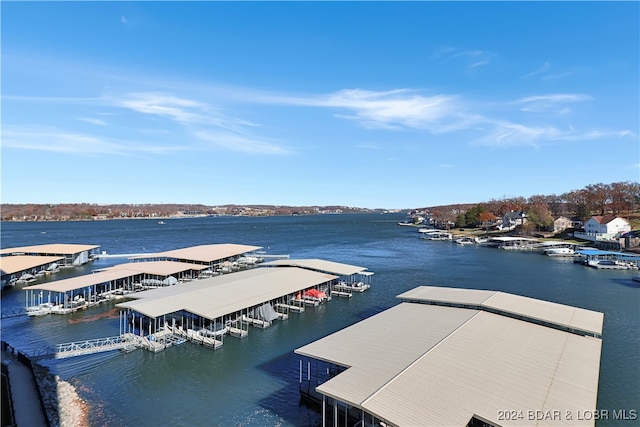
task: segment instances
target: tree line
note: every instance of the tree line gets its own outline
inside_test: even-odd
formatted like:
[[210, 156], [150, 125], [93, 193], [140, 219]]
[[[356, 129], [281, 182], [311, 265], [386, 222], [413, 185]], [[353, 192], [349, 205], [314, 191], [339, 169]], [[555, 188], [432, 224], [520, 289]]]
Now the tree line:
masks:
[[524, 228], [539, 230], [547, 229], [552, 226], [555, 219], [560, 216], [566, 216], [584, 221], [595, 215], [629, 215], [637, 210], [640, 205], [640, 183], [627, 181], [608, 184], [600, 183], [589, 185], [581, 189], [570, 191], [559, 195], [555, 194], [547, 195], [534, 195], [528, 198], [520, 197], [493, 199], [467, 208], [464, 212], [452, 210], [448, 212], [441, 208], [432, 210], [435, 220], [445, 222], [455, 222], [456, 227], [487, 226], [511, 211], [522, 211], [526, 213], [527, 221]]

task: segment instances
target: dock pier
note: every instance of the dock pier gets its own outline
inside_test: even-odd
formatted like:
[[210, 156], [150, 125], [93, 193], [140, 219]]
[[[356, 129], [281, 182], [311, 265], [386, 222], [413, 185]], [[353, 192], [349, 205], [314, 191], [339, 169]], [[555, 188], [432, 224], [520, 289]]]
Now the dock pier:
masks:
[[55, 349], [54, 358], [59, 359], [116, 350], [121, 350], [130, 351], [142, 346], [143, 338], [132, 334], [124, 334], [119, 336], [95, 339], [90, 340], [58, 344]]

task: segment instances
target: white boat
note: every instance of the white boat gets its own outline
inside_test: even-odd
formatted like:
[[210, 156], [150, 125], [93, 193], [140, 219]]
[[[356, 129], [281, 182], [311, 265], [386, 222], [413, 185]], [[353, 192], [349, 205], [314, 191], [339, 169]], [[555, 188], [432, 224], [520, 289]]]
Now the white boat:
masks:
[[503, 236], [505, 237], [491, 237], [491, 244], [499, 249], [506, 250], [520, 250], [524, 251], [529, 250], [536, 250], [536, 247], [539, 243], [538, 239], [521, 237]]
[[28, 307], [26, 310], [28, 316], [33, 316], [37, 317], [46, 315], [51, 314], [55, 306], [54, 304], [50, 303], [46, 302], [48, 303], [43, 303], [36, 306]]
[[163, 221], [158, 221], [158, 224], [163, 225], [166, 223]]
[[574, 249], [570, 247], [557, 247], [555, 248], [549, 248], [544, 250], [545, 255], [550, 256], [556, 256], [560, 257], [567, 256], [571, 257], [576, 255], [576, 253]]
[[418, 230], [421, 239], [432, 240], [442, 241], [447, 240], [453, 240], [452, 234], [446, 231], [433, 229], [422, 228]]
[[341, 281], [335, 285], [335, 290], [340, 291], [346, 291], [363, 292], [371, 287], [370, 285], [361, 281], [357, 282], [351, 282]]
[[592, 259], [587, 261], [587, 265], [594, 268], [601, 269], [612, 269], [633, 270], [637, 270], [638, 268], [637, 264], [630, 262], [622, 260], [612, 259]]
[[466, 245], [471, 245], [476, 244], [475, 240], [473, 238], [469, 237], [460, 237], [455, 240], [456, 244], [463, 246]]
[[34, 282], [36, 279], [37, 278], [33, 275], [28, 273], [24, 273], [17, 281], [17, 283], [21, 283], [21, 284]]

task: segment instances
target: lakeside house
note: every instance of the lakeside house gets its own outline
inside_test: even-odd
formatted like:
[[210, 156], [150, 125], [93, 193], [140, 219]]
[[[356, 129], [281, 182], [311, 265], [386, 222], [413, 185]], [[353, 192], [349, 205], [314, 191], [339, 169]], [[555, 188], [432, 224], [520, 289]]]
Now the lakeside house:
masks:
[[574, 221], [564, 216], [561, 216], [554, 220], [553, 225], [553, 232], [557, 234], [562, 232], [569, 228], [573, 228], [574, 226]]
[[497, 227], [501, 230], [511, 230], [515, 229], [518, 225], [524, 225], [526, 222], [526, 213], [521, 210], [513, 210], [503, 215], [502, 224]]
[[574, 232], [574, 237], [595, 242], [600, 246], [608, 247], [619, 250], [621, 246], [620, 237], [624, 234], [631, 231], [631, 226], [629, 222], [623, 218], [611, 215], [605, 216], [594, 216], [585, 222], [584, 227], [584, 232]]

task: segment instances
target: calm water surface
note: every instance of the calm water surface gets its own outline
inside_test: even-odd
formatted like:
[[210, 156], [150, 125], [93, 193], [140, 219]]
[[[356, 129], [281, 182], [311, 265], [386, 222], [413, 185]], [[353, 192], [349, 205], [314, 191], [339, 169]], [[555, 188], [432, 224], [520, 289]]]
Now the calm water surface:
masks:
[[[328, 215], [260, 218], [218, 217], [166, 220], [163, 225], [154, 220], [120, 220], [96, 222], [34, 223], [2, 223], [2, 247], [55, 243], [97, 244], [110, 254], [154, 252], [202, 244], [235, 243], [262, 246], [269, 254], [287, 254], [294, 258], [317, 258], [366, 267], [375, 273], [371, 290], [347, 300], [334, 298], [331, 302], [301, 314], [292, 314], [289, 320], [264, 330], [251, 329], [247, 339], [226, 338], [224, 346], [216, 352], [187, 343], [156, 354], [140, 350], [128, 354], [110, 353], [47, 362], [56, 373], [76, 386], [84, 399], [91, 403], [91, 424], [97, 426], [197, 426], [312, 426], [320, 423], [318, 414], [298, 402], [298, 359], [293, 350], [399, 303], [394, 296], [420, 285], [427, 285], [498, 290], [605, 312], [598, 404], [599, 410], [640, 409], [640, 290], [629, 271], [600, 271], [531, 253], [514, 253], [479, 247], [461, 247], [452, 243], [420, 240], [415, 229], [395, 225], [404, 215], [366, 215]], [[59, 343], [118, 335], [118, 315], [112, 304], [68, 316], [20, 317], [2, 320], [2, 339], [28, 352]], [[2, 292], [2, 312], [24, 307], [24, 292], [19, 287]], [[61, 274], [57, 278], [89, 272], [127, 259], [108, 258]], [[633, 425], [639, 422], [606, 420], [597, 425]]]

